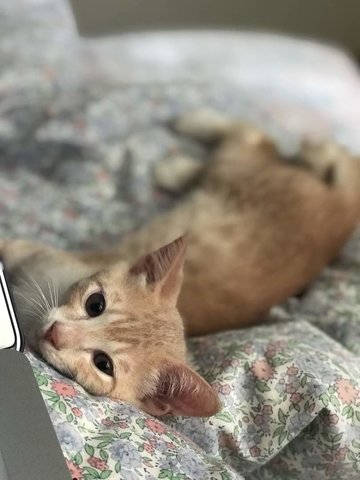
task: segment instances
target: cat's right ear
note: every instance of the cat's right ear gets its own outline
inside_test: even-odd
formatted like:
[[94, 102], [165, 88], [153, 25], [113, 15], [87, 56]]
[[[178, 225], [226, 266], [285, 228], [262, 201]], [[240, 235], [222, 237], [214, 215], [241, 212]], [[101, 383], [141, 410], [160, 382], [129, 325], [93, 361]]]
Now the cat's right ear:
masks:
[[171, 301], [176, 301], [181, 287], [183, 266], [185, 257], [186, 245], [186, 237], [182, 236], [170, 243], [162, 247], [156, 251], [143, 256], [131, 267], [129, 273], [132, 275], [145, 275], [146, 284], [153, 290], [159, 292], [162, 298]]
[[143, 408], [149, 413], [155, 416], [161, 416], [169, 414], [177, 415], [209, 417], [217, 413], [220, 409], [220, 402], [217, 394], [209, 384], [199, 375], [192, 369], [183, 363], [165, 360], [158, 372], [156, 386], [153, 392], [142, 399]]

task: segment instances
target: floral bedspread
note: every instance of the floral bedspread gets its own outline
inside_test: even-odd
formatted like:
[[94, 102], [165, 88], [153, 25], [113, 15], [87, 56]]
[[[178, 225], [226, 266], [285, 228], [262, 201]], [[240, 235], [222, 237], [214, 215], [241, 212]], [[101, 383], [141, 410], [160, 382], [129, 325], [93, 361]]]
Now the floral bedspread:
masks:
[[[0, 3], [0, 235], [38, 239], [60, 246], [80, 247], [110, 243], [159, 210], [170, 206], [177, 200], [163, 193], [153, 184], [151, 172], [157, 161], [182, 151], [205, 155], [199, 147], [174, 135], [167, 127], [167, 122], [180, 113], [202, 106], [217, 108], [265, 128], [285, 151], [295, 151], [300, 138], [331, 136], [360, 153], [360, 77], [352, 61], [340, 51], [314, 43], [272, 36], [236, 33], [150, 34], [84, 41], [77, 37], [68, 4], [62, 0], [14, 0]], [[73, 479], [103, 479], [240, 480], [359, 479], [360, 471], [360, 235], [358, 231], [335, 264], [329, 266], [302, 299], [293, 299], [273, 310], [273, 319], [268, 325], [189, 340], [189, 356], [198, 369], [218, 391], [224, 406], [220, 414], [208, 419], [168, 418], [164, 422], [143, 414], [131, 406], [88, 395], [80, 386], [65, 378], [32, 354], [27, 352]]]

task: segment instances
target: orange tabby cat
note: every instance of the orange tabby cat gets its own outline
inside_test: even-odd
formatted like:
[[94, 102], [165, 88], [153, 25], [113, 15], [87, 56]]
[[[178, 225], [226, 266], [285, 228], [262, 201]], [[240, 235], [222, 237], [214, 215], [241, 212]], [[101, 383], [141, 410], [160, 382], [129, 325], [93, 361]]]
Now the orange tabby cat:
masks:
[[15, 297], [28, 344], [59, 370], [72, 376], [90, 392], [130, 402], [154, 415], [173, 414], [210, 416], [219, 409], [218, 398], [210, 386], [185, 362], [184, 326], [188, 335], [204, 334], [252, 324], [262, 319], [272, 306], [301, 291], [339, 251], [360, 220], [360, 161], [338, 146], [327, 144], [318, 147], [304, 146], [296, 165], [284, 162], [272, 142], [259, 131], [214, 114], [199, 113], [183, 117], [176, 125], [178, 130], [204, 140], [219, 141], [211, 165], [202, 174], [200, 186], [195, 193], [176, 209], [156, 219], [130, 235], [117, 247], [103, 252], [71, 253], [24, 241], [4, 240], [1, 245], [1, 253], [12, 276]]

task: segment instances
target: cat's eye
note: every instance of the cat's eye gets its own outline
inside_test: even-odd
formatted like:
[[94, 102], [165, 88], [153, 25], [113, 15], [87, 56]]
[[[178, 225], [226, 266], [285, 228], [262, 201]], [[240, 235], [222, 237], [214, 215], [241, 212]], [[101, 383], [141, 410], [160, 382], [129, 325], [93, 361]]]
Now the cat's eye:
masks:
[[87, 299], [85, 303], [85, 308], [86, 312], [89, 316], [90, 317], [96, 317], [100, 315], [105, 311], [106, 305], [105, 298], [103, 294], [99, 292], [98, 293], [94, 293], [90, 295]]
[[111, 360], [108, 355], [107, 355], [103, 352], [95, 352], [94, 354], [93, 361], [96, 367], [102, 372], [112, 377], [114, 373], [113, 364]]

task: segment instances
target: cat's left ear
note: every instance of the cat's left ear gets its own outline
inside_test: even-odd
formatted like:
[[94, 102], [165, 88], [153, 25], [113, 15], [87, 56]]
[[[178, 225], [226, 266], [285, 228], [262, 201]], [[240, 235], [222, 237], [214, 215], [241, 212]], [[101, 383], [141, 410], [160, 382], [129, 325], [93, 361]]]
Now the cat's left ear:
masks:
[[170, 301], [176, 301], [181, 287], [183, 267], [185, 257], [186, 245], [186, 237], [182, 236], [170, 243], [162, 247], [158, 250], [142, 257], [130, 268], [130, 274], [135, 275], [144, 274], [148, 286], [154, 290], [158, 291], [163, 298]]

